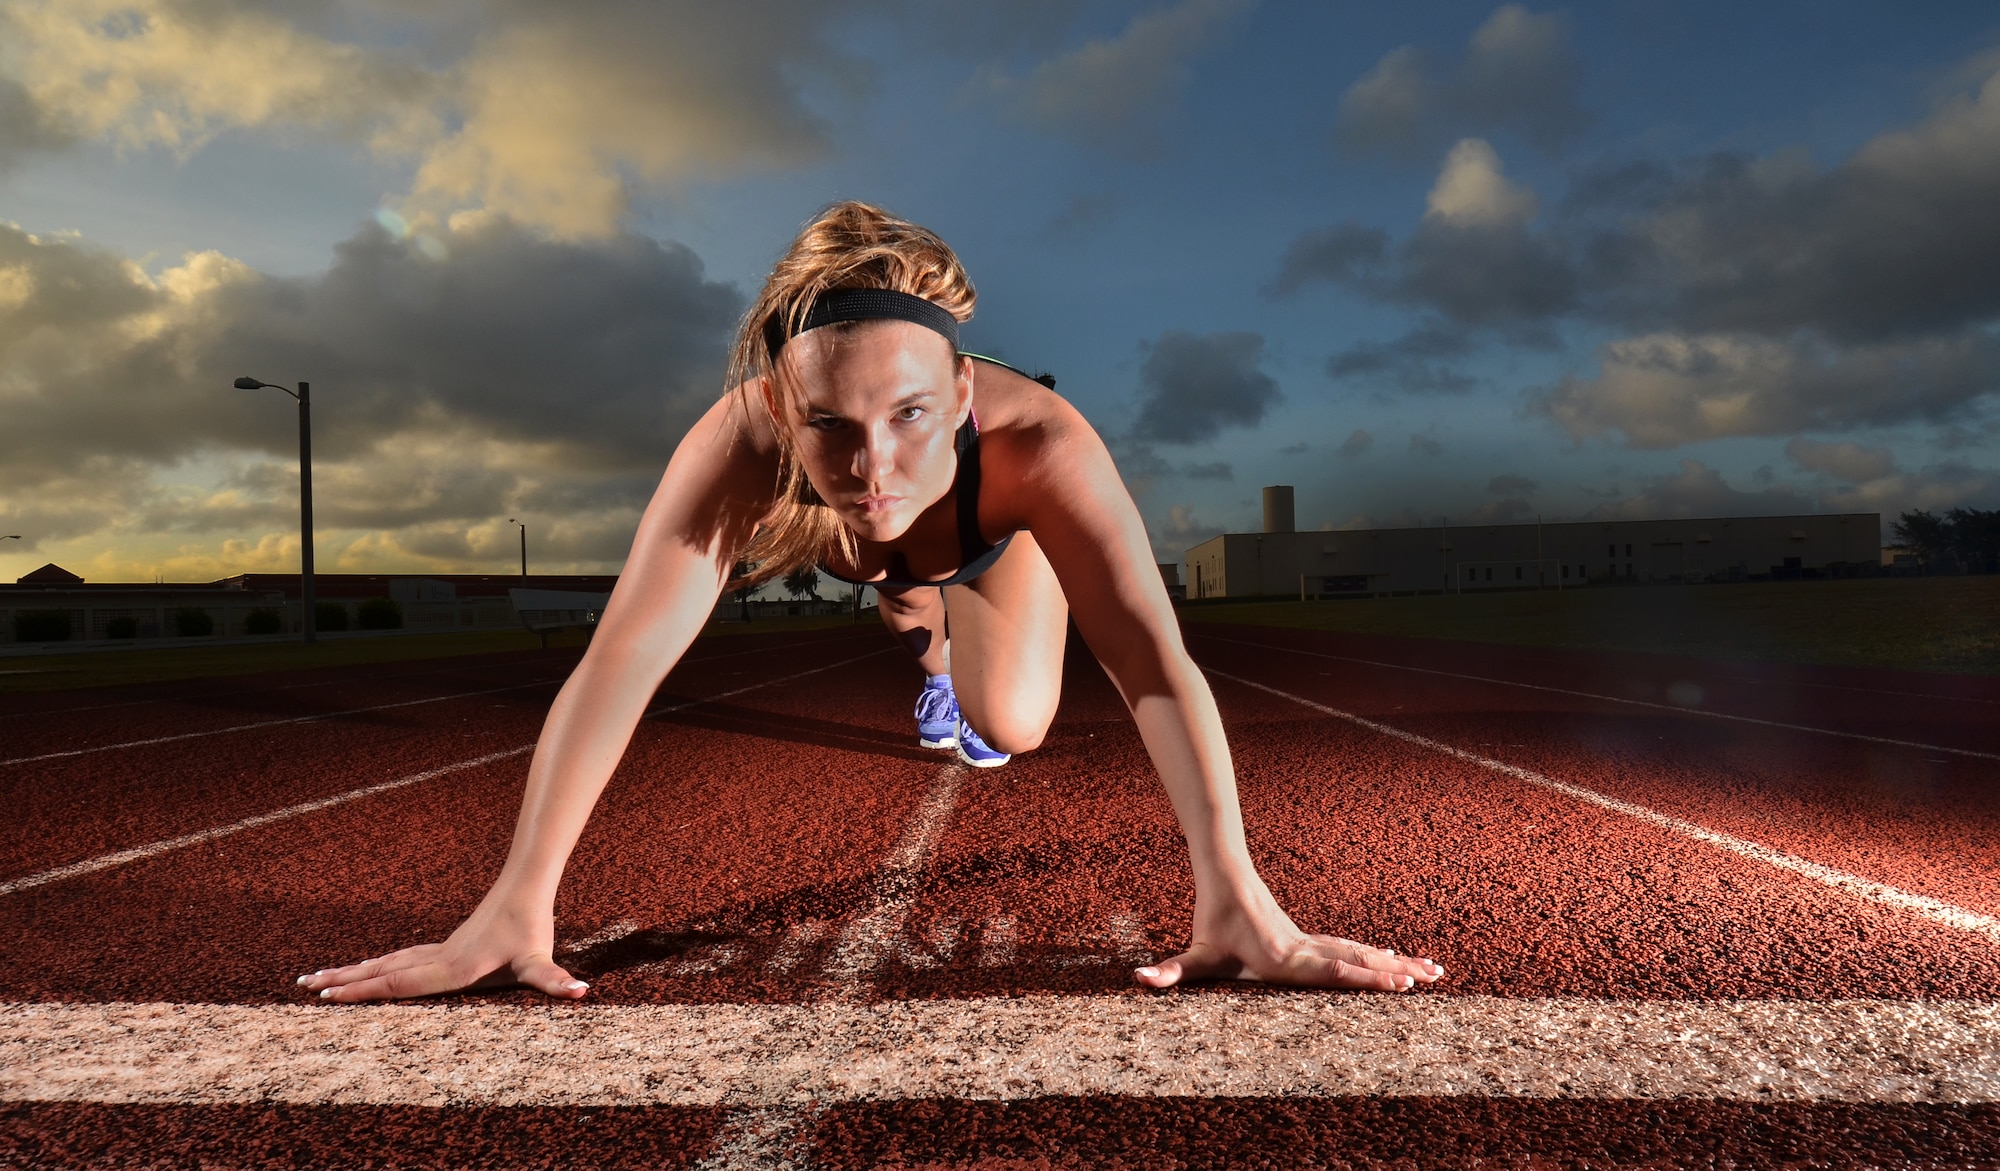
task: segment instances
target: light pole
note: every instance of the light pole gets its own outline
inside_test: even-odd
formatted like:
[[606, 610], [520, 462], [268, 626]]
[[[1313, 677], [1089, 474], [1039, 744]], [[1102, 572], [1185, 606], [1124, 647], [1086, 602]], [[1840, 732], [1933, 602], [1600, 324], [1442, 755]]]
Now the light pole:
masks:
[[270, 388], [282, 390], [297, 400], [299, 415], [301, 541], [302, 623], [303, 641], [308, 644], [316, 643], [316, 624], [313, 550], [314, 546], [312, 511], [309, 382], [298, 382], [296, 393], [283, 385], [267, 383], [248, 376], [236, 378], [234, 385], [237, 389], [248, 390]]
[[526, 588], [528, 583], [526, 528], [525, 523], [513, 518], [509, 518], [509, 523], [516, 525], [520, 528], [520, 556], [522, 587]]

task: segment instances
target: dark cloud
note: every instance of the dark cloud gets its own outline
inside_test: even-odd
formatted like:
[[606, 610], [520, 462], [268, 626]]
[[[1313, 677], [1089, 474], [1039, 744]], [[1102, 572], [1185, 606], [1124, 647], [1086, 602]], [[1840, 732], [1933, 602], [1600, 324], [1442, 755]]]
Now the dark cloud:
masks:
[[1226, 24], [1250, 6], [1251, 0], [1182, 0], [1177, 4], [1136, 15], [1116, 37], [1092, 41], [1069, 52], [1045, 60], [1021, 77], [991, 66], [981, 70], [970, 90], [987, 98], [1010, 120], [1095, 147], [1143, 153], [1157, 146], [1160, 116], [1172, 109], [1191, 72], [1187, 61], [1214, 45]]
[[[469, 541], [496, 516], [547, 509], [570, 519], [538, 523], [552, 550], [598, 522], [628, 528], [680, 433], [719, 394], [725, 348], [743, 301], [731, 286], [706, 280], [700, 260], [683, 246], [627, 235], [589, 243], [554, 243], [493, 216], [474, 216], [446, 234], [443, 260], [371, 226], [341, 246], [331, 269], [315, 279], [270, 279], [216, 254], [200, 254], [153, 278], [122, 258], [73, 240], [46, 240], [0, 225], [0, 380], [8, 425], [0, 429], [0, 516], [51, 537], [99, 531], [249, 533], [288, 529], [295, 507], [296, 409], [277, 391], [244, 393], [229, 386], [236, 375], [313, 383], [316, 511], [322, 527], [399, 532], [433, 550]], [[228, 473], [200, 488], [175, 483], [176, 469], [193, 460]]]
[[1577, 98], [1581, 72], [1566, 19], [1554, 14], [1535, 15], [1519, 5], [1503, 5], [1474, 34], [1464, 56], [1453, 69], [1415, 45], [1391, 51], [1341, 96], [1335, 137], [1348, 151], [1414, 157], [1440, 140], [1466, 133], [1512, 129], [1543, 150], [1553, 150], [1575, 136], [1588, 120]]
[[0, 77], [0, 174], [5, 174], [30, 154], [69, 145], [73, 137], [51, 122], [24, 87], [12, 79]]
[[1183, 466], [1180, 470], [1181, 474], [1189, 479], [1200, 480], [1217, 480], [1228, 481], [1234, 479], [1233, 467], [1226, 460], [1199, 464], [1191, 463]]
[[1648, 479], [1636, 493], [1598, 504], [1579, 519], [1678, 519], [1702, 517], [1794, 514], [1812, 511], [1813, 500], [1784, 485], [1748, 493], [1730, 486], [1719, 471], [1698, 460], [1683, 459], [1677, 472]]
[[1442, 455], [1444, 451], [1444, 445], [1434, 437], [1423, 434], [1412, 434], [1407, 442], [1410, 455], [1421, 457], [1434, 457]]
[[1080, 193], [1071, 196], [1060, 211], [1050, 219], [1042, 234], [1045, 239], [1059, 243], [1068, 243], [1086, 239], [1096, 235], [1109, 223], [1121, 202], [1117, 196], [1110, 194], [1088, 194]]
[[1132, 432], [1138, 439], [1174, 443], [1192, 443], [1212, 438], [1228, 425], [1255, 425], [1281, 396], [1277, 383], [1259, 368], [1265, 340], [1254, 332], [1230, 332], [1202, 335], [1170, 330], [1152, 343], [1141, 371], [1140, 410]]
[[1389, 234], [1379, 229], [1369, 228], [1350, 221], [1327, 228], [1308, 231], [1293, 242], [1284, 258], [1274, 290], [1282, 294], [1291, 293], [1312, 282], [1321, 281], [1359, 285], [1388, 255]]
[[1509, 474], [1504, 474], [1491, 478], [1487, 489], [1490, 494], [1501, 496], [1531, 496], [1539, 489], [1539, 482], [1526, 477]]
[[2000, 341], [1982, 331], [1948, 333], [1937, 337], [1842, 347], [1808, 335], [1776, 340], [1743, 335], [1659, 334], [1618, 340], [1601, 347], [1597, 374], [1565, 378], [1537, 397], [1533, 405], [1578, 438], [1615, 435], [1631, 446], [1657, 448], [1734, 435], [1779, 435], [1898, 423], [1920, 418], [1944, 423], [1965, 411], [1970, 402], [2000, 390]]
[[1157, 528], [1158, 533], [1153, 542], [1156, 558], [1162, 561], [1181, 562], [1186, 550], [1226, 531], [1222, 527], [1206, 523], [1197, 517], [1190, 505], [1177, 504], [1170, 505], [1164, 518]]
[[1303, 442], [1289, 444], [1279, 449], [1279, 455], [1296, 455], [1303, 454], [1311, 450], [1311, 445]]
[[[1278, 287], [1295, 290], [1316, 279], [1337, 283], [1382, 302], [1422, 309], [1466, 330], [1518, 331], [1579, 324], [1628, 334], [1602, 347], [1596, 373], [1572, 375], [1537, 395], [1537, 405], [1575, 437], [1609, 436], [1638, 446], [1663, 447], [1728, 435], [1769, 435], [1919, 421], [1963, 425], [2000, 389], [2000, 218], [1989, 210], [2000, 205], [2000, 72], [1985, 57], [1974, 89], [1948, 96], [1920, 122], [1876, 136], [1839, 164], [1823, 168], [1801, 150], [1756, 157], [1714, 155], [1673, 166], [1642, 161], [1590, 169], [1546, 217], [1533, 194], [1508, 182], [1490, 145], [1469, 139], [1452, 148], [1419, 226], [1398, 242], [1351, 222], [1300, 235], [1280, 267]], [[1389, 342], [1334, 354], [1328, 369], [1340, 378], [1413, 366], [1406, 388], [1424, 386], [1424, 368]]]
[[1885, 447], [1849, 442], [1822, 442], [1798, 435], [1786, 444], [1786, 452], [1802, 469], [1849, 482], [1858, 483], [1879, 479], [1895, 472], [1895, 461], [1891, 452]]
[[1335, 449], [1338, 455], [1345, 458], [1352, 458], [1367, 452], [1373, 445], [1373, 436], [1364, 429], [1356, 429]]
[[1475, 349], [1471, 332], [1430, 320], [1389, 343], [1362, 342], [1329, 356], [1326, 365], [1328, 376], [1336, 380], [1382, 381], [1408, 393], [1455, 393], [1473, 389], [1479, 382], [1434, 359], [1463, 357]]

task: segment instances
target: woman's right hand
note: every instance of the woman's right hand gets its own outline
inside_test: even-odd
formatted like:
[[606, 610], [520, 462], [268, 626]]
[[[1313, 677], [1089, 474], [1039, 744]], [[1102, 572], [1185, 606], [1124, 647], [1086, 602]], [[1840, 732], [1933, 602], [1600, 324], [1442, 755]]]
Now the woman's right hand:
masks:
[[526, 914], [488, 899], [444, 943], [414, 946], [354, 965], [324, 970], [299, 978], [298, 984], [326, 1001], [341, 1003], [425, 996], [470, 989], [521, 985], [538, 989], [553, 997], [580, 999], [589, 987], [553, 961], [553, 911]]

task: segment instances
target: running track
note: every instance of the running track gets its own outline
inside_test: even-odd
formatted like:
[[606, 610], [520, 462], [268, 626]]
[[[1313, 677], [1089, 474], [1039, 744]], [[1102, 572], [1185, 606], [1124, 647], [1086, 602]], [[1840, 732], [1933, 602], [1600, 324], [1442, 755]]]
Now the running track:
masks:
[[0, 715], [0, 932], [0, 1166], [427, 1166], [1322, 1165], [1997, 1165], [2000, 1154], [2000, 686], [1989, 680], [1371, 639], [1215, 625], [1188, 631], [1230, 729], [1253, 852], [1300, 924], [1440, 959], [1448, 979], [1407, 995], [1295, 993], [1226, 985], [1151, 994], [1130, 985], [1128, 967], [1178, 950], [1192, 904], [1184, 847], [1117, 695], [1077, 643], [1049, 743], [1002, 770], [972, 771], [914, 746], [907, 714], [916, 678], [875, 629], [704, 640], [668, 680], [580, 845], [558, 903], [562, 958], [594, 987], [575, 1005], [516, 991], [392, 1006], [325, 1007], [293, 988], [293, 975], [446, 934], [479, 897], [504, 854], [530, 745], [573, 650], [5, 699]]

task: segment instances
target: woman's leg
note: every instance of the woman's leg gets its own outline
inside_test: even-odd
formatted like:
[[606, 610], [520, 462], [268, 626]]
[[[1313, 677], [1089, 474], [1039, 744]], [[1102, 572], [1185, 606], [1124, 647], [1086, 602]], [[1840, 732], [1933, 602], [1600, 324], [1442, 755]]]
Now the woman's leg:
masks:
[[946, 674], [945, 645], [945, 605], [941, 588], [920, 588], [892, 592], [878, 591], [879, 612], [885, 625], [901, 645], [912, 654], [929, 676]]
[[991, 570], [965, 585], [943, 589], [951, 620], [953, 685], [966, 723], [991, 747], [1003, 753], [1025, 752], [1041, 744], [1059, 702], [1068, 613], [1067, 602], [1050, 565], [1029, 532], [1019, 532]]

